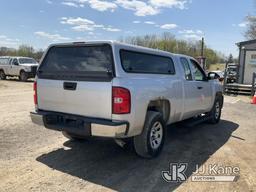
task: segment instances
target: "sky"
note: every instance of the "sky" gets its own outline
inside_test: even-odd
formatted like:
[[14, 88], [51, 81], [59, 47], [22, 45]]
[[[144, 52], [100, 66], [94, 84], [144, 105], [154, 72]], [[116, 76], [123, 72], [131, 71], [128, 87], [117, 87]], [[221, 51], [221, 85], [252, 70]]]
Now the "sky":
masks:
[[15, 48], [22, 44], [32, 45], [37, 49], [45, 49], [50, 43], [79, 41], [98, 40], [117, 40], [121, 37], [150, 34], [161, 34], [165, 32], [169, 32], [175, 35], [179, 39], [183, 39], [193, 41], [205, 37], [206, 44], [211, 48], [227, 55], [231, 53], [236, 57], [239, 53], [235, 43], [246, 40], [243, 35], [247, 25], [244, 18], [249, 14], [254, 15], [256, 7], [254, 0], [143, 0], [43, 0], [1, 0], [0, 5], [0, 46], [14, 47]]

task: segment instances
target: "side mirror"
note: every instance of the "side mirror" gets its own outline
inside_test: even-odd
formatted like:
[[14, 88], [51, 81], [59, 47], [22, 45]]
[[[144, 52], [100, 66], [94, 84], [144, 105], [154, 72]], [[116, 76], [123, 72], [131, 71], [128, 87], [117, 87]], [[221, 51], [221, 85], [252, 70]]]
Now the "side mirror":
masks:
[[212, 80], [217, 79], [215, 73], [211, 72], [209, 73], [208, 74], [208, 80]]
[[224, 78], [219, 78], [219, 81], [222, 82], [224, 81]]
[[209, 79], [207, 80], [212, 80], [217, 79], [221, 82], [224, 81], [224, 78], [218, 75], [217, 73], [213, 72], [209, 72], [207, 78]]
[[19, 65], [18, 62], [14, 62], [14, 65]]

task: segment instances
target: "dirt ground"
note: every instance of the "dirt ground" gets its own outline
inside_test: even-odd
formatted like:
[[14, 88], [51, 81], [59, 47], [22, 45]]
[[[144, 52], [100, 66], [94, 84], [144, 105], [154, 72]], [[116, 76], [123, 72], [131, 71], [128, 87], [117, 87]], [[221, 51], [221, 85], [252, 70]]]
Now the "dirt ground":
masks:
[[[29, 112], [34, 110], [32, 86], [32, 82], [23, 83], [13, 80], [0, 82], [0, 191], [79, 191], [119, 191], [123, 192], [134, 191], [238, 191], [256, 191], [256, 105], [250, 105], [248, 98], [232, 97], [225, 97], [225, 104], [221, 121], [218, 125], [201, 124], [194, 127], [180, 126], [170, 126], [164, 149], [158, 158], [151, 160], [140, 159], [130, 150], [125, 150], [116, 145], [113, 140], [97, 138], [82, 142], [70, 141], [63, 137], [61, 133], [45, 129], [32, 123], [29, 116]], [[219, 164], [226, 166], [237, 166], [241, 169], [237, 182], [192, 182], [191, 177], [196, 165], [201, 166]], [[169, 163], [185, 163], [189, 163], [186, 172], [188, 178], [186, 182], [177, 183], [164, 181], [161, 175], [163, 171], [169, 170]]]

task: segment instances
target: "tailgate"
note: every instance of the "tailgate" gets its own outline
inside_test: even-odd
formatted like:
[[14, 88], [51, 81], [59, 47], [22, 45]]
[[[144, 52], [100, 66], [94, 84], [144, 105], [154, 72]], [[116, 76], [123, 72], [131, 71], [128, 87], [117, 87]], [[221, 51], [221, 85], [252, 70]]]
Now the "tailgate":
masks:
[[113, 69], [113, 59], [111, 46], [107, 44], [91, 45], [74, 45], [66, 45], [54, 46], [48, 49], [47, 53], [42, 62], [38, 70], [37, 79], [38, 108], [42, 110], [59, 112], [91, 117], [111, 119], [112, 111], [112, 80], [114, 76]]
[[[42, 110], [60, 112], [74, 114], [84, 116], [102, 118], [110, 119], [112, 112], [112, 102], [111, 98], [112, 96], [111, 89], [112, 91], [112, 86], [111, 82], [83, 82], [79, 81], [77, 82], [57, 80], [48, 80], [40, 79], [37, 81], [38, 97], [38, 108]], [[76, 90], [64, 89], [64, 83], [68, 83], [72, 85], [76, 85]]]

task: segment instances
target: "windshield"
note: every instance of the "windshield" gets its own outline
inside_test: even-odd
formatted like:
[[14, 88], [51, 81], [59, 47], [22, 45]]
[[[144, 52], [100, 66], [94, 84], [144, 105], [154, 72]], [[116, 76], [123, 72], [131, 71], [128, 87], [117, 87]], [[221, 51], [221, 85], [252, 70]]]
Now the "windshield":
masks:
[[232, 72], [236, 72], [236, 68], [229, 68], [229, 71]]
[[36, 64], [37, 62], [37, 61], [31, 58], [20, 58], [19, 61], [20, 64]]

